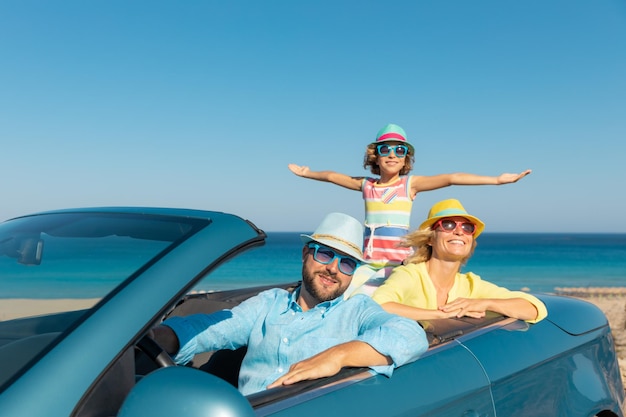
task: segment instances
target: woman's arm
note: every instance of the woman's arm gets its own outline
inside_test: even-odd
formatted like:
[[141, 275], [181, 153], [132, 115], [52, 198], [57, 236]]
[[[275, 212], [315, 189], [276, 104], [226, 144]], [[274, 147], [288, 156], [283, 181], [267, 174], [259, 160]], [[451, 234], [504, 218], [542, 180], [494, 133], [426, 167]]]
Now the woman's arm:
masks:
[[394, 314], [414, 320], [423, 320], [447, 318], [455, 316], [455, 313], [450, 313], [439, 310], [434, 310], [415, 307], [396, 302], [386, 302], [381, 305], [385, 311]]
[[538, 315], [538, 309], [529, 301], [522, 298], [511, 298], [501, 299], [483, 298], [479, 299], [461, 298], [457, 299], [445, 305], [440, 309], [445, 313], [455, 313], [456, 317], [468, 316], [473, 317], [484, 317], [486, 311], [496, 312], [505, 316], [528, 321], [533, 321], [537, 319]]

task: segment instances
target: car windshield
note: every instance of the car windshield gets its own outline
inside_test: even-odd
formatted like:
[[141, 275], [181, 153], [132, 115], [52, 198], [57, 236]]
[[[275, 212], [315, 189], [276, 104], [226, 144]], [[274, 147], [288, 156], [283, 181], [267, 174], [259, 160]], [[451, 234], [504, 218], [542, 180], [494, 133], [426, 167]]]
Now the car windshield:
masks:
[[[0, 312], [0, 322], [32, 314], [46, 314], [93, 306], [100, 299], [168, 249], [206, 225], [206, 221], [181, 217], [173, 218], [159, 215], [97, 212], [59, 212], [18, 218], [0, 224], [0, 302], [3, 306]], [[72, 299], [71, 304], [65, 301]]]

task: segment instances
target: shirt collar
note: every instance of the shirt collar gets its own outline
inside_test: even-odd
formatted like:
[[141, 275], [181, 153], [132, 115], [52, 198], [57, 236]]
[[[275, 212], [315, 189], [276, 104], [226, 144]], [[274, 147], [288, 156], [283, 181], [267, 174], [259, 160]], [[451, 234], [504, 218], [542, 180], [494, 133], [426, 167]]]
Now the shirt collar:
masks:
[[[286, 311], [290, 310], [298, 312], [302, 312], [302, 308], [297, 302], [302, 286], [302, 284], [294, 290], [290, 295]], [[323, 314], [324, 314], [331, 309], [340, 303], [344, 301], [344, 297], [339, 295], [336, 299], [320, 303], [310, 310], [310, 311], [318, 309], [322, 310]]]

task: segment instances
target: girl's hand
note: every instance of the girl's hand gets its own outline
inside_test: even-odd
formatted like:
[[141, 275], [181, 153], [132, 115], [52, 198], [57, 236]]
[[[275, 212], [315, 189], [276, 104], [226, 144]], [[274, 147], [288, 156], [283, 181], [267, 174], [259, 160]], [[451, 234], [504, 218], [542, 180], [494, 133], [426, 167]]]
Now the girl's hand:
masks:
[[289, 164], [288, 167], [293, 173], [299, 176], [306, 177], [310, 171], [309, 167], [307, 166], [301, 166], [294, 164]]
[[526, 176], [532, 172], [533, 171], [529, 169], [522, 172], [518, 174], [505, 173], [501, 174], [498, 178], [498, 184], [503, 184], [514, 183]]

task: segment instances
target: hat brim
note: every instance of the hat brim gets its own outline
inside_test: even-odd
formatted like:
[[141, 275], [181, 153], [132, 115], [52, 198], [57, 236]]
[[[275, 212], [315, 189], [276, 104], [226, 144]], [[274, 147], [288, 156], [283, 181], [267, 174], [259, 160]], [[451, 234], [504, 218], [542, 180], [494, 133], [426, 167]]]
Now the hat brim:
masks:
[[484, 229], [485, 225], [481, 220], [474, 216], [462, 212], [456, 213], [451, 212], [444, 215], [435, 216], [426, 220], [419, 226], [419, 230], [425, 230], [430, 227], [440, 219], [445, 218], [457, 217], [461, 217], [465, 218], [469, 220], [476, 225], [476, 230], [474, 234], [474, 238], [478, 237], [482, 233]]
[[316, 242], [320, 244], [337, 250], [363, 263], [368, 263], [363, 258], [362, 253], [358, 252], [352, 247], [338, 240], [330, 238], [316, 238], [312, 236], [304, 234], [301, 234], [300, 236], [303, 243], [307, 244], [311, 242]]

